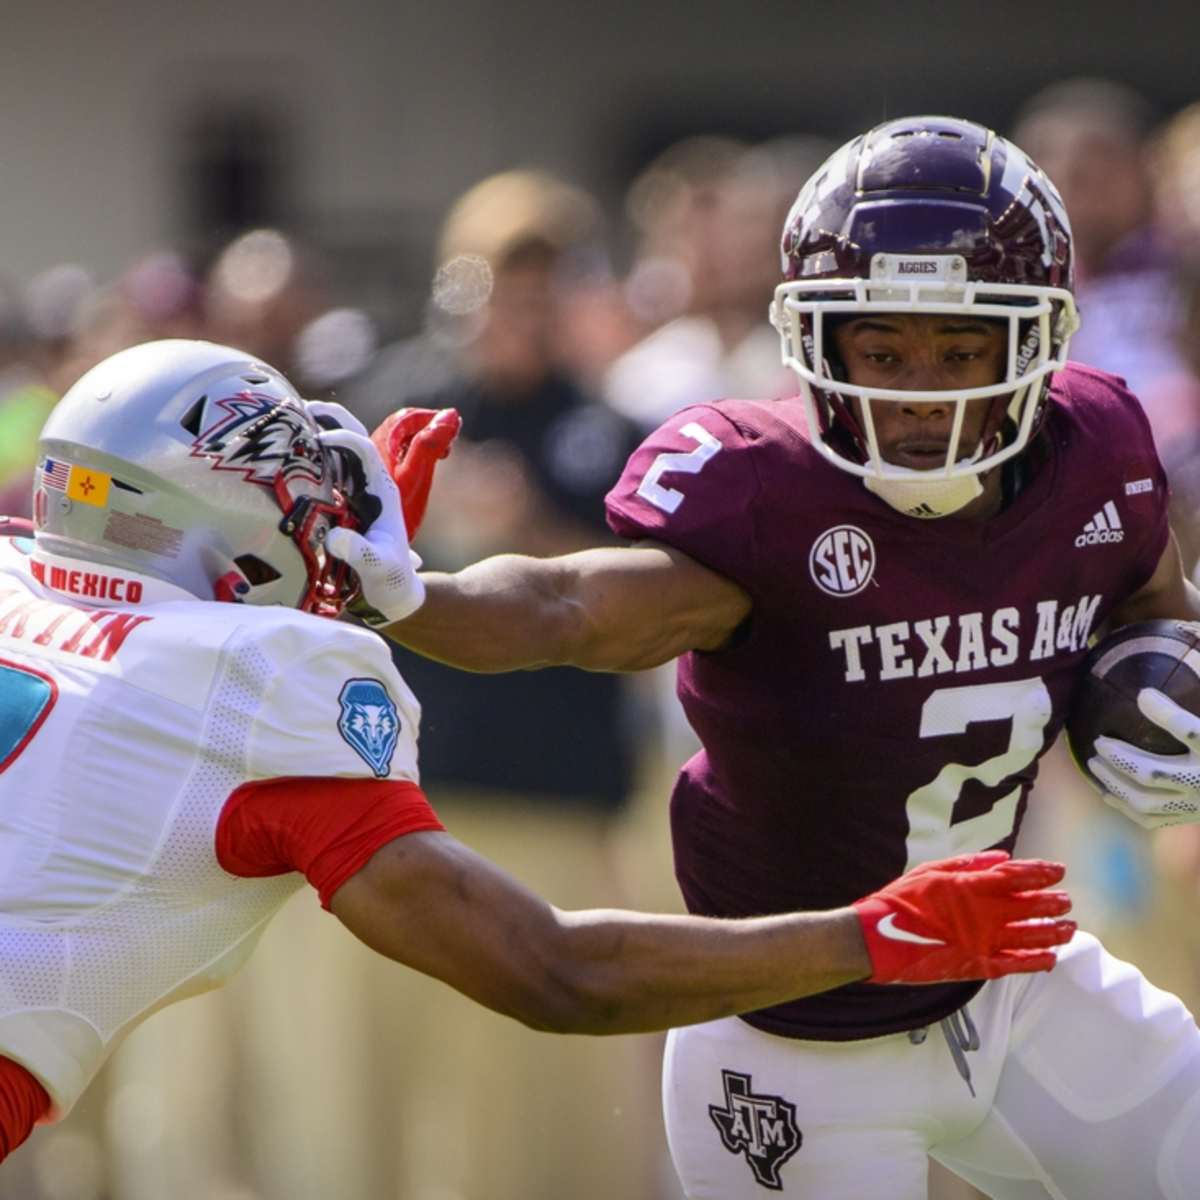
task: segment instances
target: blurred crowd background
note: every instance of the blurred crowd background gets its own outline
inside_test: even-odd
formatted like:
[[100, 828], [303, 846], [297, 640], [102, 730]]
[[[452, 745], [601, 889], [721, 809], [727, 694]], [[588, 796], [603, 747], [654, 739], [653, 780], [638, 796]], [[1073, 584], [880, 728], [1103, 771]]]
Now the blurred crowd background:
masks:
[[[1019, 3], [962, 25], [921, 30], [908, 7], [868, 4], [861, 26], [794, 16], [770, 27], [766, 5], [730, 16], [651, 5], [644, 26], [592, 27], [595, 15], [534, 3], [503, 13], [478, 1], [424, 17], [422, 38], [406, 38], [402, 20], [352, 5], [341, 28], [306, 2], [262, 15], [205, 5], [209, 21], [134, 4], [122, 18], [78, 11], [76, 72], [57, 61], [60, 33], [46, 17], [19, 16], [0, 63], [0, 145], [6, 146], [6, 217], [0, 225], [0, 508], [27, 514], [37, 431], [58, 398], [86, 368], [119, 348], [157, 337], [202, 337], [248, 349], [284, 371], [307, 397], [339, 399], [371, 426], [401, 404], [459, 407], [464, 437], [441, 470], [418, 548], [430, 566], [450, 569], [497, 551], [554, 554], [606, 540], [602, 499], [637, 440], [682, 405], [731, 395], [771, 399], [791, 390], [765, 313], [778, 273], [778, 231], [801, 183], [836, 145], [877, 120], [921, 109], [979, 118], [1015, 139], [1060, 185], [1074, 226], [1082, 327], [1071, 356], [1125, 376], [1144, 403], [1170, 474], [1189, 571], [1200, 557], [1200, 109], [1183, 42], [1157, 26], [1152, 50], [1122, 42], [1124, 13], [1091, 59], [1074, 17]], [[305, 893], [290, 904], [231, 987], [158, 1015], [127, 1043], [66, 1123], [40, 1132], [0, 1172], [0, 1200], [677, 1200], [658, 1111], [658, 1038], [556, 1039], [528, 1032], [359, 948]], [[695, 745], [674, 701], [670, 669], [626, 679], [565, 670], [467, 676], [398, 652], [398, 663], [423, 702], [422, 781], [450, 830], [559, 904], [678, 909], [667, 844], [665, 802], [672, 772]], [[1149, 837], [1107, 812], [1057, 747], [1043, 769], [1023, 849], [1067, 857], [1083, 923], [1195, 1008], [1200, 1001], [1200, 839], [1181, 829]], [[772, 84], [784, 72], [817, 80], [803, 103], [781, 104]], [[352, 152], [368, 128], [393, 156]], [[138, 46], [151, 61], [132, 88], [128, 66]], [[932, 1194], [945, 1200], [972, 1193], [937, 1179]]]

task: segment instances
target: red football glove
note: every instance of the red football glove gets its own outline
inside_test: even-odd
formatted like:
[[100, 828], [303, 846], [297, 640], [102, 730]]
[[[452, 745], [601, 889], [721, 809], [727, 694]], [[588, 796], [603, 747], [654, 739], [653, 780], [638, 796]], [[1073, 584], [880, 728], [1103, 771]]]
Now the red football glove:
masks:
[[386, 418], [370, 436], [383, 458], [399, 490], [409, 539], [414, 537], [424, 517], [437, 461], [446, 457], [461, 427], [461, 418], [456, 409], [401, 408]]
[[1040, 890], [1060, 881], [1066, 872], [1062, 864], [1038, 860], [1011, 860], [1005, 851], [989, 851], [923, 864], [855, 904], [873, 970], [868, 983], [923, 983], [994, 978], [1012, 973], [1049, 970], [1057, 960], [1052, 948], [1069, 941], [1077, 926], [1070, 920], [1028, 922], [1035, 918], [1060, 917], [1071, 909], [1071, 900], [1065, 892]]

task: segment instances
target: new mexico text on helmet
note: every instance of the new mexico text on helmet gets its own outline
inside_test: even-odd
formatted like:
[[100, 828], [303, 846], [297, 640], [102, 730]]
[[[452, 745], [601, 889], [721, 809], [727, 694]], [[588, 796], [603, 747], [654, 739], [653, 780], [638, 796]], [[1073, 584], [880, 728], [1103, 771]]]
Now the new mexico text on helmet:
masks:
[[317, 439], [319, 430], [289, 382], [273, 368], [237, 350], [205, 342], [169, 340], [140, 345], [114, 355], [85, 374], [54, 409], [42, 433], [33, 500], [38, 550], [143, 574], [172, 583], [199, 598], [278, 604], [333, 616], [351, 599], [356, 582], [346, 566], [324, 552], [324, 538], [332, 526], [354, 524], [345, 498], [337, 485], [336, 464]]
[[[777, 290], [770, 317], [781, 335], [784, 362], [798, 373], [814, 444], [833, 464], [863, 477], [865, 485], [899, 510], [919, 516], [941, 516], [957, 510], [981, 492], [980, 476], [1026, 448], [1043, 418], [1049, 375], [1065, 363], [1068, 340], [1079, 324], [1072, 293], [1071, 233], [1065, 210], [1054, 184], [1017, 146], [980, 125], [948, 117], [919, 117], [887, 122], [839, 149], [802, 189], [785, 225], [782, 246], [783, 282]], [[869, 314], [955, 314], [1004, 321], [1008, 329], [1005, 376], [994, 385], [948, 394], [851, 385], [838, 364], [829, 329], [838, 319]], [[952, 432], [943, 465], [923, 472], [886, 462], [880, 453], [872, 412], [874, 405], [917, 402], [954, 404]], [[967, 453], [959, 452], [965, 405], [975, 399], [992, 401], [981, 444]]]

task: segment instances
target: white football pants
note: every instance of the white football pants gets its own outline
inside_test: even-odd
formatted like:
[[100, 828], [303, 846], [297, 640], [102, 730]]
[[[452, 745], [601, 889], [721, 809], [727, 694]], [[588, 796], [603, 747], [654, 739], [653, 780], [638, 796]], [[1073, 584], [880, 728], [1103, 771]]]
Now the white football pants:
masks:
[[671, 1154], [689, 1200], [760, 1200], [775, 1193], [794, 1200], [925, 1200], [928, 1154], [996, 1200], [1193, 1200], [1200, 1195], [1200, 1031], [1180, 1000], [1150, 984], [1135, 968], [1109, 955], [1091, 935], [1077, 934], [1049, 974], [1013, 976], [988, 983], [969, 1005], [980, 1047], [957, 1055], [971, 1076], [965, 1081], [944, 1032], [935, 1025], [923, 1040], [905, 1033], [846, 1043], [794, 1040], [760, 1032], [735, 1017], [672, 1031], [664, 1061], [664, 1110]]

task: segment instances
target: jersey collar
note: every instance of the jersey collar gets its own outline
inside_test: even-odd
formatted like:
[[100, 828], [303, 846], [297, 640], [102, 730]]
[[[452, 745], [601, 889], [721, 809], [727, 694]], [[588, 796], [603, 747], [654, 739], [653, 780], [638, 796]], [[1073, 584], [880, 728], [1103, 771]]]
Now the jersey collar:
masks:
[[193, 595], [177, 585], [137, 572], [55, 554], [36, 547], [30, 555], [30, 574], [49, 592], [67, 597], [73, 602], [87, 606], [110, 608], [116, 606], [126, 607], [175, 601], [196, 600]]

